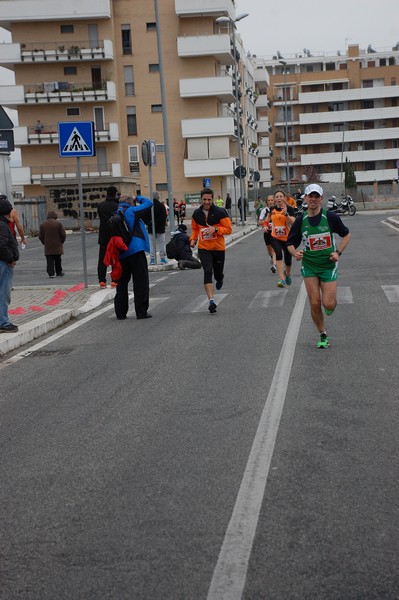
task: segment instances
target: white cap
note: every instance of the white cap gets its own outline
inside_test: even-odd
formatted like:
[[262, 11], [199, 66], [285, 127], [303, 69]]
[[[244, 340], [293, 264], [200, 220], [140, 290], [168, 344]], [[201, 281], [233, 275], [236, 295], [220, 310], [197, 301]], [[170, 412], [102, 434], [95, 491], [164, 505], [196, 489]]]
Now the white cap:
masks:
[[309, 195], [313, 192], [315, 192], [319, 194], [321, 196], [323, 196], [323, 191], [322, 187], [316, 184], [311, 184], [307, 186], [305, 190], [305, 195]]

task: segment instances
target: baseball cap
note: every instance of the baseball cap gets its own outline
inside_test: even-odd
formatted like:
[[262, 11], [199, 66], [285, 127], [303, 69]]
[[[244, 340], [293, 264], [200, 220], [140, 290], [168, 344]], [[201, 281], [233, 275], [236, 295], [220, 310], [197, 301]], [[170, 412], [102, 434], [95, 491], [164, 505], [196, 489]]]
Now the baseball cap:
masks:
[[309, 195], [313, 192], [317, 193], [321, 196], [323, 196], [323, 188], [320, 186], [316, 184], [311, 184], [305, 188], [305, 195]]

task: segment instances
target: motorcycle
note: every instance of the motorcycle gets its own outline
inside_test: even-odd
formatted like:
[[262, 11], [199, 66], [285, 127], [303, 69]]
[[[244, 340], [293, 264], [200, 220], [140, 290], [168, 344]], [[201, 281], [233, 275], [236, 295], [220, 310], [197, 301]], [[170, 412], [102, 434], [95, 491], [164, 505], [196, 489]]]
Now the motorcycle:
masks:
[[335, 212], [338, 214], [348, 214], [352, 216], [356, 214], [356, 207], [353, 200], [351, 196], [347, 194], [346, 195], [342, 194], [342, 198], [341, 202], [337, 202], [336, 196], [331, 196], [327, 201], [327, 210], [330, 211]]
[[308, 207], [307, 203], [304, 200], [304, 195], [302, 195], [300, 199], [297, 199], [297, 206], [295, 210], [295, 216], [299, 214], [301, 214], [307, 211]]

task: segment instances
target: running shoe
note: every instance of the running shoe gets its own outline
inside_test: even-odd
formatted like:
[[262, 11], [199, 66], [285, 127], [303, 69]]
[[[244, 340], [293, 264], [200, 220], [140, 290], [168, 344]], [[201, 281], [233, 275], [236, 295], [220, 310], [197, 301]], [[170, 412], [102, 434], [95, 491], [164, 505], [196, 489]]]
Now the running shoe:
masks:
[[116, 281], [112, 281], [111, 284], [111, 288], [115, 289], [117, 286], [118, 285]]
[[321, 331], [319, 340], [317, 343], [317, 347], [321, 349], [324, 348], [328, 348], [329, 346], [329, 338], [326, 332], [322, 332]]
[[164, 258], [160, 260], [161, 264], [168, 264], [168, 260], [165, 258]]
[[277, 287], [281, 288], [285, 288], [286, 287], [286, 283], [283, 279], [279, 279], [277, 283]]
[[154, 259], [150, 259], [150, 263], [148, 264], [152, 265], [155, 265], [155, 260]]
[[285, 278], [285, 282], [287, 286], [290, 286], [292, 281], [291, 277], [285, 270], [284, 272]]
[[217, 306], [214, 300], [210, 300], [208, 308], [209, 312], [212, 314], [216, 313]]
[[223, 279], [225, 278], [220, 279], [222, 280], [216, 281], [215, 288], [216, 286], [216, 290], [220, 290], [223, 286]]
[[103, 289], [107, 287], [107, 286], [106, 282], [100, 282], [99, 285], [101, 289]]
[[333, 313], [335, 309], [334, 307], [334, 309], [330, 309], [324, 308], [325, 313], [327, 316], [331, 316]]
[[271, 272], [275, 274], [277, 271], [276, 265], [272, 264], [271, 268]]

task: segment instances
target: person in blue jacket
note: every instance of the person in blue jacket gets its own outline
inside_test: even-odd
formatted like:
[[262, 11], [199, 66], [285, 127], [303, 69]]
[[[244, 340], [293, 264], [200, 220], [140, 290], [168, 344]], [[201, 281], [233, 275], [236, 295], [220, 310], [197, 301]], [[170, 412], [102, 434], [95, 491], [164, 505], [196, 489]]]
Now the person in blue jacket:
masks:
[[129, 306], [128, 293], [128, 287], [131, 277], [133, 278], [134, 304], [137, 319], [145, 319], [153, 316], [148, 312], [149, 302], [149, 279], [146, 253], [150, 252], [149, 240], [145, 225], [141, 218], [144, 211], [152, 206], [152, 201], [143, 197], [122, 196], [119, 201], [118, 211], [123, 213], [132, 234], [132, 238], [126, 251], [121, 253], [119, 257], [123, 273], [117, 283], [116, 293], [114, 301], [115, 313], [118, 320], [126, 319]]

